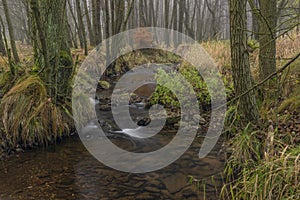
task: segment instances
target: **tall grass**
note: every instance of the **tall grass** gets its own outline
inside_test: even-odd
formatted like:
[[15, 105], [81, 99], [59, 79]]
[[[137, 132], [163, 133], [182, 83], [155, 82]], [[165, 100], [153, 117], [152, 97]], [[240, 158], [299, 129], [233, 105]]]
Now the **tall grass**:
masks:
[[65, 133], [69, 132], [68, 115], [63, 111], [48, 98], [46, 88], [44, 82], [37, 76], [28, 76], [22, 78], [6, 93], [1, 102], [0, 107], [0, 115], [3, 123], [5, 140], [9, 142], [9, 146], [14, 147], [18, 145], [25, 147], [36, 145], [47, 145], [63, 135]]
[[242, 199], [249, 200], [253, 199], [258, 200], [273, 200], [294, 199], [292, 200], [300, 199], [300, 180], [299, 176], [300, 168], [300, 147], [289, 148], [287, 147], [282, 151], [280, 156], [276, 157], [269, 161], [263, 160], [259, 161], [253, 165], [244, 166], [238, 174], [237, 178], [236, 178], [223, 187], [222, 192], [222, 199]]
[[205, 42], [201, 43], [201, 44], [205, 50], [209, 53], [215, 61], [220, 71], [227, 70], [231, 65], [231, 57], [230, 42], [228, 41], [207, 41], [209, 42]]
[[238, 129], [238, 124], [241, 124], [238, 116], [232, 114], [228, 116], [230, 124], [230, 130], [234, 132], [227, 144], [227, 149], [228, 157], [226, 161], [226, 166], [224, 172], [226, 176], [226, 183], [222, 189], [220, 198], [226, 200], [230, 199], [234, 200], [238, 200], [242, 199], [247, 200], [267, 200], [300, 199], [300, 146], [298, 145], [286, 142], [276, 130], [269, 129], [274, 137], [271, 144], [267, 138], [271, 134], [268, 132], [263, 132], [264, 128], [260, 127], [260, 128], [249, 124], [243, 129]]

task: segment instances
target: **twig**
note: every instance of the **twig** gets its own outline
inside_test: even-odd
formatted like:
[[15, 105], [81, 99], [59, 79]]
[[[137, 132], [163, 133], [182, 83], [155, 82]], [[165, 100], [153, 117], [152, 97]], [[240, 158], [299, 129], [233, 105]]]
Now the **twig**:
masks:
[[225, 104], [222, 105], [217, 108], [218, 109], [223, 107], [237, 100], [246, 95], [255, 89], [262, 85], [269, 80], [278, 74], [282, 72], [298, 59], [300, 57], [300, 53], [297, 54], [297, 55], [282, 67], [275, 72], [271, 74], [262, 81], [258, 83], [251, 88], [246, 91], [233, 99], [229, 101]]

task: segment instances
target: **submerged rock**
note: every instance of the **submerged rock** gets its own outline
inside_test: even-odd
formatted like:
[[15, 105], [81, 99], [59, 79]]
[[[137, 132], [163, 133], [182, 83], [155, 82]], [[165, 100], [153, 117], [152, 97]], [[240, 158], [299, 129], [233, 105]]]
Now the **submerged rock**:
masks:
[[195, 115], [194, 114], [193, 119], [195, 122], [199, 122], [199, 124], [203, 125], [207, 123], [205, 119], [199, 115]]
[[181, 118], [180, 116], [176, 117], [173, 117], [167, 118], [166, 123], [166, 125], [171, 126], [179, 122]]
[[188, 185], [187, 178], [187, 176], [181, 173], [178, 173], [178, 174], [167, 177], [162, 180], [166, 187], [168, 191], [172, 194], [176, 193], [183, 189], [184, 187]]
[[150, 124], [151, 123], [151, 119], [149, 118], [144, 118], [140, 120], [139, 120], [137, 124], [139, 126], [146, 126]]

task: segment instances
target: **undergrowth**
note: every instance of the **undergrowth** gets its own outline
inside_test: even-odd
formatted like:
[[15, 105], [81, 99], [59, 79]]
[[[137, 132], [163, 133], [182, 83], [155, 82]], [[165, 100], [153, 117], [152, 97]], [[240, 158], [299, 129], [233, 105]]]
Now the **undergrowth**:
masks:
[[[250, 123], [245, 126], [242, 121], [240, 116], [236, 114], [236, 106], [232, 106], [227, 113], [227, 121], [226, 123], [228, 140], [227, 145], [227, 152], [226, 167], [224, 171], [226, 178], [226, 183], [222, 189], [220, 198], [226, 200], [230, 199], [235, 200], [242, 199], [249, 200], [247, 199], [263, 200], [268, 199], [272, 200], [291, 199], [300, 199], [300, 184], [299, 180], [300, 166], [300, 148], [299, 144], [290, 142], [278, 132], [278, 129], [271, 124], [258, 127]], [[289, 132], [283, 135], [291, 135]]]
[[67, 113], [65, 107], [64, 109], [55, 104], [52, 100], [48, 98], [45, 83], [37, 76], [31, 75], [20, 78], [17, 82], [4, 96], [0, 105], [0, 115], [2, 120], [2, 124], [4, 128], [2, 135], [3, 138], [6, 142], [6, 148], [14, 148], [18, 146], [24, 147], [39, 146], [47, 145], [52, 142], [61, 137], [65, 134], [69, 134], [71, 125], [71, 121]]

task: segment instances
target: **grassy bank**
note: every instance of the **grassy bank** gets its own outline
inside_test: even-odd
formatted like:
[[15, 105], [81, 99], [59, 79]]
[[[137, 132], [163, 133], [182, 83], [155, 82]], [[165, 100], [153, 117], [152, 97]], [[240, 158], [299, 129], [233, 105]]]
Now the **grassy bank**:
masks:
[[[227, 139], [225, 147], [227, 156], [225, 173], [226, 183], [220, 195], [224, 199], [300, 199], [300, 182], [299, 178], [300, 166], [300, 69], [300, 61], [298, 60], [285, 71], [279, 75], [271, 88], [274, 94], [269, 100], [263, 100], [259, 101], [261, 117], [261, 123], [259, 127], [252, 124], [245, 124], [237, 114], [235, 105], [228, 105], [229, 107], [224, 135]], [[24, 62], [20, 65], [15, 65], [16, 73], [13, 75], [5, 58], [1, 59], [0, 90], [1, 95], [0, 112], [1, 119], [0, 144], [0, 154], [5, 154], [25, 148], [45, 146], [56, 143], [61, 137], [68, 136], [73, 126], [70, 110], [71, 110], [70, 102], [62, 105], [48, 98], [46, 90], [46, 85], [39, 77], [34, 69], [32, 54], [27, 53], [21, 57]], [[117, 60], [115, 70], [110, 69], [107, 74], [117, 73], [121, 74], [136, 66], [151, 63], [177, 64], [177, 72], [182, 74], [191, 84], [201, 105], [209, 106], [210, 98], [206, 86], [201, 76], [192, 66], [171, 53], [160, 51], [145, 50], [130, 53]], [[229, 99], [234, 95], [232, 86], [230, 56], [230, 47], [228, 41], [210, 41], [202, 44], [209, 54], [214, 58], [223, 77], [227, 90]], [[284, 64], [300, 50], [300, 35], [291, 35], [292, 39], [287, 37], [278, 39], [277, 46], [277, 65], [280, 66]], [[164, 87], [160, 86], [151, 97], [150, 104], [162, 103], [171, 109], [179, 107], [176, 97]], [[251, 54], [251, 67], [254, 79], [258, 80], [258, 49]], [[80, 63], [85, 59], [82, 50], [73, 50], [73, 56]], [[166, 77], [165, 72], [160, 72], [157, 79]]]

